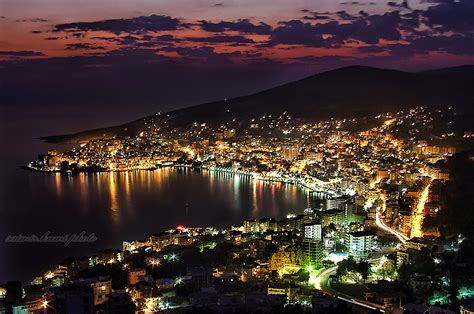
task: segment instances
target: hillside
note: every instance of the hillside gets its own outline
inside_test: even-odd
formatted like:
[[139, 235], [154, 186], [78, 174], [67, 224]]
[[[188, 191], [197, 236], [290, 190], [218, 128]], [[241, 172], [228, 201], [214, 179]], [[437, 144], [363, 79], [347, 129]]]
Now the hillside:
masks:
[[[420, 105], [434, 107], [441, 107], [455, 105], [460, 113], [469, 115], [473, 113], [474, 95], [474, 67], [470, 65], [415, 73], [360, 66], [347, 67], [314, 75], [298, 81], [293, 82], [254, 94], [225, 100], [208, 103], [168, 112], [162, 115], [162, 119], [167, 119], [170, 126], [185, 126], [196, 121], [216, 124], [229, 119], [243, 119], [266, 114], [279, 114], [285, 111], [297, 118], [325, 119], [331, 117], [356, 117], [409, 108]], [[151, 116], [118, 126], [86, 131], [75, 134], [45, 137], [41, 139], [49, 142], [70, 142], [117, 135], [132, 135], [144, 128], [145, 122], [156, 116]]]

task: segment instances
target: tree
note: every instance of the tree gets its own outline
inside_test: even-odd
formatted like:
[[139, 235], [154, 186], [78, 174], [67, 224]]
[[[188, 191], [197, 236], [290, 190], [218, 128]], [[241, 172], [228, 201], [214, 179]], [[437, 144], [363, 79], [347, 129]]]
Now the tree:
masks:
[[388, 280], [392, 281], [396, 279], [398, 275], [397, 269], [395, 263], [391, 260], [386, 258], [382, 258], [378, 264], [373, 266], [372, 268], [372, 272], [376, 275], [378, 279]]

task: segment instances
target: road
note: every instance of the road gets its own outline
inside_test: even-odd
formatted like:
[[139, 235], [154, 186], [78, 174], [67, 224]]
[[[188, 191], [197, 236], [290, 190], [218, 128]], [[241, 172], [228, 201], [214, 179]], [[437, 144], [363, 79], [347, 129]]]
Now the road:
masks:
[[[320, 290], [327, 294], [334, 296], [341, 300], [354, 305], [366, 308], [372, 310], [377, 310], [383, 313], [389, 313], [390, 308], [384, 306], [376, 303], [370, 302], [342, 293], [331, 288], [329, 284], [329, 276], [336, 273], [337, 266], [333, 266], [324, 270], [317, 275], [315, 285], [316, 289]], [[368, 261], [372, 263], [379, 259], [374, 259]]]
[[376, 217], [376, 225], [383, 230], [394, 235], [404, 244], [409, 238], [405, 235], [402, 233], [392, 229], [386, 225], [380, 216], [380, 212], [378, 211], [377, 210]]
[[416, 205], [415, 210], [413, 214], [412, 222], [411, 237], [422, 237], [423, 235], [422, 226], [424, 218], [424, 207], [428, 199], [429, 194], [429, 190], [433, 180], [431, 177], [430, 180], [423, 190], [422, 191]]

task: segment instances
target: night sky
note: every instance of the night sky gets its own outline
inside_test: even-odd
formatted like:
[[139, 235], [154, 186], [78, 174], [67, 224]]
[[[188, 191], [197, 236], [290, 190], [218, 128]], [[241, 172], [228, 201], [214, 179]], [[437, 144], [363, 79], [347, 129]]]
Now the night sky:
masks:
[[108, 123], [123, 122], [154, 112], [250, 93], [326, 70], [357, 64], [414, 71], [474, 63], [474, 0], [362, 1], [332, 0], [309, 1], [267, 0], [253, 1], [247, 0], [219, 1], [143, 0], [132, 1], [118, 0], [3, 0], [0, 5], [0, 92], [4, 111], [35, 110], [57, 114], [75, 114], [83, 108], [98, 113], [85, 122], [98, 127]]

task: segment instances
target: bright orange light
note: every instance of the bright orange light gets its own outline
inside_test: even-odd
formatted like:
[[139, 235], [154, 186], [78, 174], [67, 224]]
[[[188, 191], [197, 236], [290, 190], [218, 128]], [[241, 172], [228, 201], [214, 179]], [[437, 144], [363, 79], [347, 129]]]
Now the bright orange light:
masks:
[[422, 226], [424, 218], [424, 212], [423, 214], [424, 207], [428, 199], [429, 193], [429, 189], [431, 185], [432, 181], [432, 179], [430, 179], [429, 183], [426, 185], [421, 194], [418, 200], [416, 208], [414, 213], [413, 214], [411, 233], [411, 238], [418, 237], [422, 237], [423, 235]]

